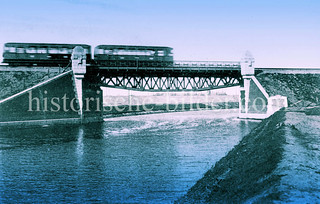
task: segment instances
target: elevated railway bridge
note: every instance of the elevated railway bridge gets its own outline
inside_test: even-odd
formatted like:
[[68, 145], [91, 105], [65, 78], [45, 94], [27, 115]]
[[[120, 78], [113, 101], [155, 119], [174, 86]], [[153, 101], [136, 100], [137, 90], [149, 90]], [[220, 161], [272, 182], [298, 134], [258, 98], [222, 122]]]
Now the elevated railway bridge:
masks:
[[[135, 67], [129, 66], [113, 67], [99, 66], [87, 64], [86, 67], [86, 77], [92, 84], [112, 88], [117, 88], [141, 91], [161, 92], [162, 91], [202, 91], [236, 86], [240, 86], [242, 84], [243, 80], [241, 73], [241, 61], [174, 61], [173, 66], [163, 67]], [[0, 65], [0, 71], [16, 71], [39, 72], [62, 73], [72, 69], [72, 67], [47, 67], [43, 66], [31, 67], [27, 67], [21, 66], [13, 67], [6, 65]], [[307, 73], [320, 74], [320, 68], [276, 68], [258, 68], [260, 67], [254, 69], [254, 75], [262, 72], [265, 73], [280, 73], [303, 74]]]
[[199, 61], [175, 61], [173, 66], [163, 67], [128, 67], [124, 66], [120, 67], [112, 67], [90, 66], [87, 69], [86, 76], [90, 81], [92, 83], [97, 83], [101, 86], [114, 88], [118, 88], [145, 91], [199, 91], [215, 89], [235, 86], [239, 86], [242, 80], [240, 62], [228, 61], [205, 62]]
[[[144, 67], [136, 66], [99, 66], [86, 63], [86, 55], [84, 49], [80, 47], [76, 47], [73, 52], [72, 57], [72, 62], [70, 67], [31, 67], [16, 67], [0, 66], [0, 71], [47, 71], [60, 73], [59, 75], [49, 80], [8, 98], [0, 101], [0, 110], [3, 116], [0, 120], [0, 123], [9, 118], [13, 118], [9, 120], [14, 121], [17, 115], [25, 115], [26, 120], [31, 118], [35, 120], [55, 120], [61, 118], [68, 120], [71, 118], [81, 122], [85, 122], [95, 120], [102, 120], [102, 94], [101, 87], [117, 88], [141, 91], [156, 91], [160, 92], [177, 91], [200, 91], [230, 87], [236, 86], [240, 86], [239, 101], [239, 117], [259, 119], [266, 118], [282, 107], [287, 107], [287, 101], [285, 96], [269, 96], [255, 76], [258, 72], [279, 73], [313, 73], [320, 74], [320, 68], [254, 68], [254, 60], [251, 56], [247, 55], [240, 61], [174, 61], [173, 66], [148, 66]], [[65, 102], [69, 98], [70, 104], [58, 104], [58, 102]], [[30, 102], [29, 104], [21, 105], [21, 100]], [[30, 110], [36, 110], [36, 112], [30, 112]]]

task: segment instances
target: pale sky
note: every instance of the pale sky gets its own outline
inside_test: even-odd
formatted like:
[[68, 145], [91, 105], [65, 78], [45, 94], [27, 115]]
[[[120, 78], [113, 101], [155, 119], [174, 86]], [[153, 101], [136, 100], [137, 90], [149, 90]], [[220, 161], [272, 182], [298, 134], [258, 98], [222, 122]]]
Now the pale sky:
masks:
[[38, 0], [1, 0], [0, 16], [0, 47], [6, 42], [41, 42], [64, 43], [83, 43], [95, 46], [99, 44], [161, 45], [173, 47], [175, 60], [240, 60], [246, 50], [250, 51], [255, 58], [257, 67], [320, 67], [320, 0], [179, 0], [91, 0], [58, 0], [54, 1]]

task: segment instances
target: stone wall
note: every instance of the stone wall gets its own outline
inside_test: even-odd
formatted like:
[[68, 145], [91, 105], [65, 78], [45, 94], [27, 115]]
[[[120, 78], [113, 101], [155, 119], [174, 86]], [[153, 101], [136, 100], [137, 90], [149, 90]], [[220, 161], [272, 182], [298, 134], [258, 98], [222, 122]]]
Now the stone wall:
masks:
[[75, 95], [73, 84], [72, 75], [72, 71], [61, 75], [60, 77], [53, 78], [45, 83], [37, 85], [31, 89], [27, 89], [14, 96], [7, 98], [0, 103], [0, 122], [14, 121], [35, 120], [61, 119], [68, 118], [80, 118], [78, 113], [79, 107]]

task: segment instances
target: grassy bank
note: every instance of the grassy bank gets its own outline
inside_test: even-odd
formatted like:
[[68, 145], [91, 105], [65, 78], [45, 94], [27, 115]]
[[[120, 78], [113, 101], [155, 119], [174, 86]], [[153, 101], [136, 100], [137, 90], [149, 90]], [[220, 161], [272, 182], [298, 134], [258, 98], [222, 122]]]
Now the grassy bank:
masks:
[[312, 203], [319, 201], [320, 183], [320, 173], [319, 169], [320, 161], [319, 128], [320, 120], [320, 116], [307, 116], [303, 113], [279, 111], [269, 118], [264, 120], [223, 158], [218, 162], [189, 190], [187, 194], [177, 201], [177, 203], [272, 203], [277, 201], [284, 202], [289, 202]]

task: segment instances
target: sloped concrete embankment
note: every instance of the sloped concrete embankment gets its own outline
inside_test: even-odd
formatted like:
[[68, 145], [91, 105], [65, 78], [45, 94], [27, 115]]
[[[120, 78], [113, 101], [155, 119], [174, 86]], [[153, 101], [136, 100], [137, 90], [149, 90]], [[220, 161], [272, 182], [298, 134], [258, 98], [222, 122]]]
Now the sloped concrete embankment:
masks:
[[267, 119], [264, 120], [223, 158], [218, 162], [189, 190], [187, 194], [177, 201], [177, 203], [243, 203], [288, 202], [308, 202], [314, 203], [320, 201], [320, 132], [320, 116], [307, 116], [303, 113], [279, 111]]

